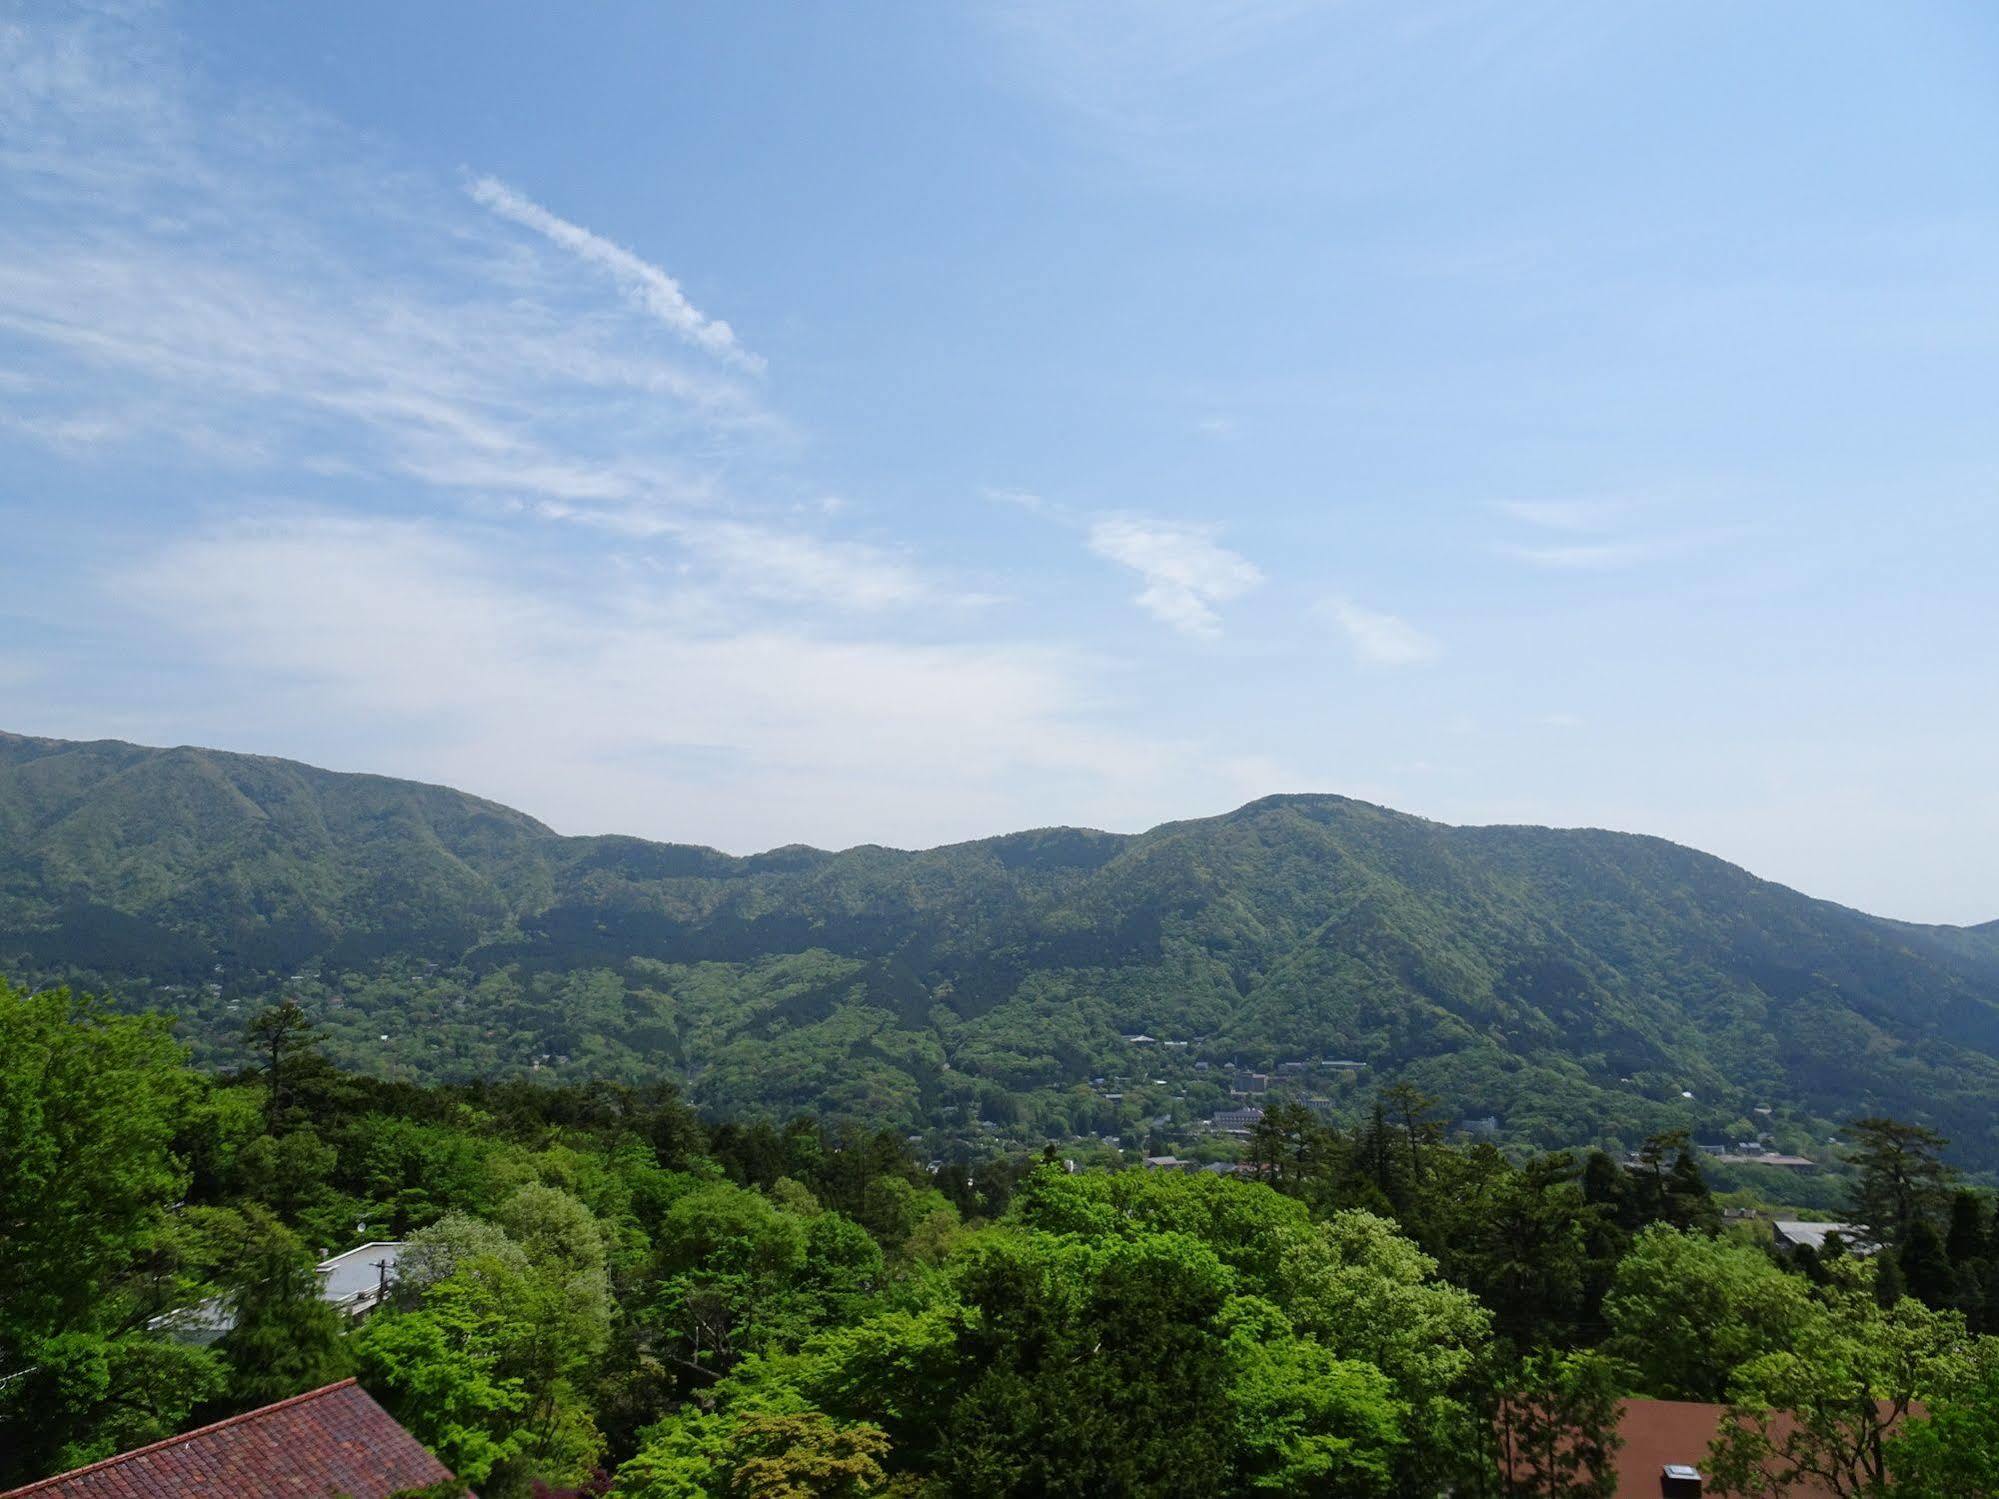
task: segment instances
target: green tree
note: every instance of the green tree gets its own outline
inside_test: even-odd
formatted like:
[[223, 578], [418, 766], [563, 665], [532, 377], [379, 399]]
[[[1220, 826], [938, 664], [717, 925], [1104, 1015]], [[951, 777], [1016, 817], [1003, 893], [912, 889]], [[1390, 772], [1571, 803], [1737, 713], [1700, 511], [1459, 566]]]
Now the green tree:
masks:
[[466, 1483], [483, 1487], [497, 1466], [521, 1454], [529, 1437], [519, 1418], [528, 1401], [519, 1377], [500, 1372], [507, 1344], [507, 1311], [468, 1282], [447, 1280], [427, 1288], [421, 1311], [380, 1311], [354, 1336], [353, 1349], [360, 1380], [383, 1405]]
[[1933, 1400], [1926, 1416], [1909, 1418], [1886, 1443], [1892, 1492], [1900, 1499], [1986, 1499], [1999, 1494], [1999, 1342], [1985, 1340], [1981, 1371], [1961, 1388]]
[[1238, 1488], [1243, 1492], [1370, 1499], [1395, 1495], [1399, 1475], [1406, 1470], [1409, 1410], [1386, 1375], [1372, 1365], [1340, 1359], [1321, 1344], [1295, 1336], [1289, 1322], [1276, 1307], [1259, 1299], [1241, 1298], [1225, 1311], [1233, 1369], [1227, 1395], [1233, 1465]]
[[1916, 1220], [1940, 1218], [1948, 1202], [1952, 1171], [1942, 1162], [1941, 1151], [1948, 1142], [1934, 1130], [1884, 1117], [1872, 1116], [1852, 1121], [1847, 1127], [1854, 1137], [1851, 1159], [1857, 1171], [1850, 1190], [1852, 1219], [1866, 1227], [1878, 1245], [1900, 1248]]
[[1847, 1265], [1799, 1335], [1796, 1349], [1769, 1353], [1742, 1366], [1730, 1383], [1730, 1410], [1710, 1451], [1709, 1468], [1715, 1494], [1755, 1499], [1778, 1499], [1794, 1484], [1814, 1481], [1842, 1499], [1872, 1499], [1889, 1491], [1888, 1438], [1919, 1402], [1927, 1403], [1963, 1386], [1970, 1372], [1963, 1320], [1954, 1312], [1935, 1312], [1909, 1296], [1884, 1309], [1865, 1283], [1864, 1274]]
[[690, 1192], [673, 1203], [661, 1223], [655, 1244], [658, 1291], [649, 1314], [666, 1338], [666, 1355], [684, 1369], [710, 1379], [731, 1369], [747, 1352], [802, 1335], [797, 1294], [806, 1258], [806, 1225], [757, 1192], [719, 1183]]
[[266, 1093], [266, 1128], [272, 1135], [281, 1132], [291, 1116], [299, 1073], [309, 1065], [326, 1033], [316, 1027], [295, 999], [265, 1007], [250, 1018], [244, 1030], [244, 1040], [260, 1057]]
[[0, 1384], [0, 1482], [10, 1483], [73, 1468], [173, 1435], [187, 1424], [192, 1410], [224, 1392], [227, 1371], [213, 1351], [139, 1333], [66, 1332], [35, 1343], [30, 1363]]
[[1956, 1301], [1957, 1281], [1943, 1238], [1928, 1219], [1919, 1218], [1910, 1224], [1901, 1247], [1895, 1254], [1907, 1291], [1931, 1307], [1940, 1308], [1953, 1305]]
[[1496, 1425], [1501, 1488], [1510, 1499], [1607, 1499], [1616, 1492], [1615, 1454], [1624, 1445], [1619, 1430], [1623, 1373], [1614, 1361], [1596, 1352], [1538, 1349], [1528, 1354], [1509, 1372], [1499, 1403]]
[[1451, 1255], [1452, 1269], [1494, 1309], [1496, 1330], [1518, 1348], [1540, 1341], [1566, 1340], [1579, 1313], [1589, 1264], [1589, 1227], [1598, 1217], [1576, 1182], [1577, 1169], [1571, 1156], [1560, 1154], [1533, 1158], [1521, 1170], [1502, 1173], [1465, 1224]]
[[499, 1206], [497, 1226], [459, 1218], [436, 1224], [415, 1246], [411, 1277], [399, 1277], [397, 1310], [379, 1313], [354, 1340], [364, 1376], [399, 1418], [407, 1411], [419, 1436], [488, 1470], [481, 1492], [503, 1496], [520, 1490], [530, 1476], [571, 1483], [590, 1473], [604, 1445], [582, 1391], [609, 1340], [615, 1307], [609, 1284], [602, 1226], [575, 1197], [538, 1183], [522, 1187]]
[[1952, 1195], [1946, 1242], [1947, 1253], [1953, 1264], [1960, 1266], [1994, 1257], [1992, 1238], [1993, 1227], [1986, 1199], [1979, 1192], [1960, 1190]]
[[862, 1422], [841, 1425], [816, 1412], [746, 1417], [736, 1428], [725, 1447], [726, 1493], [732, 1499], [863, 1499], [882, 1492], [887, 1478], [882, 1462], [890, 1445], [881, 1428]]
[[169, 1235], [169, 1208], [188, 1181], [172, 1143], [199, 1092], [161, 1018], [116, 1017], [95, 1001], [58, 989], [31, 995], [0, 980], [0, 1485], [22, 1481], [55, 1466], [102, 1457], [121, 1443], [165, 1435], [219, 1384], [219, 1364], [207, 1354], [182, 1354], [136, 1330], [151, 1306], [145, 1269]]
[[1681, 1231], [1660, 1222], [1640, 1233], [1619, 1265], [1603, 1311], [1612, 1333], [1608, 1349], [1633, 1367], [1640, 1389], [1655, 1397], [1701, 1401], [1722, 1401], [1736, 1367], [1767, 1354], [1794, 1348], [1811, 1319], [1812, 1305], [1806, 1281], [1783, 1271], [1762, 1250], [1747, 1244]]
[[57, 990], [31, 995], [0, 981], [0, 1373], [19, 1366], [26, 1346], [37, 1338], [117, 1321], [116, 1286], [149, 1247], [167, 1207], [183, 1191], [187, 1176], [171, 1145], [196, 1090], [163, 1018], [113, 1016], [98, 1001]]
[[267, 1404], [344, 1377], [348, 1366], [340, 1312], [323, 1300], [314, 1262], [296, 1235], [263, 1210], [251, 1204], [243, 1209], [241, 1238], [233, 1250], [227, 1298], [235, 1321], [220, 1345], [230, 1364], [229, 1388], [232, 1399], [246, 1407]]

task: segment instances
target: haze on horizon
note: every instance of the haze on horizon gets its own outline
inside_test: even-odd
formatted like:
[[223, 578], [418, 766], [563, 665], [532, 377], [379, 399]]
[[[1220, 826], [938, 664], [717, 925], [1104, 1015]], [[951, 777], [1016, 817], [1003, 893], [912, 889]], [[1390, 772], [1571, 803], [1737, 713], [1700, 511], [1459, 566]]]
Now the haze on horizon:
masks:
[[744, 852], [791, 842], [924, 846], [1057, 822], [1132, 831], [1281, 792], [1333, 791], [1454, 823], [1539, 822], [1661, 834], [1817, 896], [1913, 921], [1999, 918], [1998, 464], [1990, 412], [1999, 343], [1999, 13], [1973, 5], [1300, 3], [910, 6], [873, 25], [848, 10], [355, 4], [320, 10], [217, 4], [25, 4], [0, 25], [0, 729], [211, 746], [456, 785], [575, 832], [623, 832]]

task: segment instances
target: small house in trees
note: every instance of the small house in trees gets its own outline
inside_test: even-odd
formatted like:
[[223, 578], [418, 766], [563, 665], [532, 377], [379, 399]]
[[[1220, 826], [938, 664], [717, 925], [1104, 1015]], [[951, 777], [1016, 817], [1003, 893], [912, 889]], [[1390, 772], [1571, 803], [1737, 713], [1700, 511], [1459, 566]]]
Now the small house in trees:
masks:
[[1864, 1256], [1873, 1252], [1874, 1246], [1868, 1231], [1864, 1226], [1855, 1224], [1777, 1220], [1772, 1223], [1773, 1241], [1779, 1251], [1789, 1253], [1808, 1245], [1817, 1255], [1825, 1252], [1829, 1235], [1838, 1235], [1847, 1252]]

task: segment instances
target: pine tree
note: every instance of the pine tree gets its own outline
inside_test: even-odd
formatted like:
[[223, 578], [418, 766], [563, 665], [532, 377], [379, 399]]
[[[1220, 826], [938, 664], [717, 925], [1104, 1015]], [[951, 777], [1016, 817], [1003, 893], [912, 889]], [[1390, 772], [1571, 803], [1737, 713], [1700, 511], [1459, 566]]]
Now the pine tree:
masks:
[[282, 1129], [295, 1092], [296, 1075], [303, 1059], [313, 1052], [326, 1033], [316, 1028], [295, 999], [288, 999], [282, 1003], [266, 1007], [248, 1021], [243, 1038], [263, 1058], [266, 1087], [266, 1129], [274, 1135]]
[[1895, 1251], [1891, 1249], [1882, 1249], [1875, 1257], [1874, 1267], [1875, 1271], [1874, 1292], [1877, 1303], [1884, 1309], [1891, 1309], [1902, 1300], [1905, 1290], [1905, 1283]]
[[1959, 1190], [1952, 1197], [1946, 1244], [1947, 1252], [1952, 1263], [1959, 1266], [1993, 1258], [1985, 1202], [1979, 1194], [1968, 1190]]
[[1859, 1170], [1851, 1190], [1853, 1218], [1868, 1228], [1876, 1243], [1889, 1247], [1901, 1245], [1915, 1221], [1942, 1215], [1952, 1174], [1939, 1155], [1947, 1140], [1928, 1128], [1877, 1116], [1852, 1121], [1848, 1128], [1857, 1136], [1852, 1159]]
[[1911, 1226], [1902, 1247], [1896, 1257], [1907, 1291], [1932, 1308], [1941, 1309], [1953, 1304], [1956, 1288], [1955, 1275], [1942, 1237], [1927, 1219], [1917, 1219]]

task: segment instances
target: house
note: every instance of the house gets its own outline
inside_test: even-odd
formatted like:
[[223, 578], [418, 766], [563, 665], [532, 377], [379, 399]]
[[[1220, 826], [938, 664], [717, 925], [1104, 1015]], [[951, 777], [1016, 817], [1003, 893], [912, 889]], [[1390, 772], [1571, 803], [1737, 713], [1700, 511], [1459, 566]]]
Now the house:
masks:
[[[1633, 1398], [1621, 1403], [1618, 1431], [1623, 1443], [1613, 1458], [1618, 1496], [1657, 1496], [1661, 1499], [1700, 1499], [1706, 1492], [1709, 1447], [1721, 1430], [1728, 1408], [1718, 1404]], [[1784, 1488], [1785, 1499], [1836, 1499], [1835, 1490], [1811, 1478], [1799, 1478]], [[1773, 1434], [1782, 1439], [1789, 1416], [1776, 1416]]]
[[0, 1499], [219, 1499], [223, 1496], [296, 1495], [303, 1499], [387, 1499], [391, 1494], [454, 1481], [451, 1472], [350, 1379], [10, 1491]]
[[1847, 1223], [1827, 1223], [1790, 1220], [1775, 1220], [1772, 1224], [1773, 1241], [1779, 1251], [1788, 1253], [1807, 1245], [1816, 1253], [1824, 1253], [1828, 1235], [1838, 1234], [1847, 1252], [1862, 1256], [1872, 1253], [1874, 1248], [1869, 1232], [1864, 1226]]
[[404, 1246], [402, 1241], [372, 1241], [323, 1261], [316, 1267], [322, 1283], [321, 1297], [343, 1309], [351, 1320], [360, 1320], [376, 1308], [394, 1275]]
[[[321, 1280], [321, 1298], [340, 1308], [352, 1322], [363, 1319], [376, 1308], [405, 1247], [402, 1241], [373, 1241], [320, 1262], [316, 1268]], [[152, 1318], [147, 1327], [182, 1342], [206, 1346], [215, 1343], [234, 1328], [234, 1310], [227, 1298], [213, 1297], [192, 1306], [177, 1309]]]
[[1193, 1169], [1194, 1163], [1183, 1160], [1174, 1155], [1147, 1156], [1144, 1162], [1146, 1169], [1176, 1171]]
[[1263, 1110], [1255, 1107], [1241, 1108], [1217, 1111], [1210, 1122], [1214, 1129], [1223, 1133], [1246, 1135], [1252, 1132], [1263, 1116]]
[[[1715, 1404], [1631, 1398], [1624, 1403], [1618, 1428], [1625, 1444], [1616, 1457], [1619, 1496], [1660, 1495], [1662, 1499], [1694, 1499], [1705, 1492], [1708, 1447], [1720, 1431], [1727, 1407]], [[1786, 1499], [1837, 1499], [1836, 1491], [1813, 1478], [1801, 1477], [1785, 1487]], [[1776, 1416], [1773, 1432], [1781, 1441], [1789, 1415]]]

